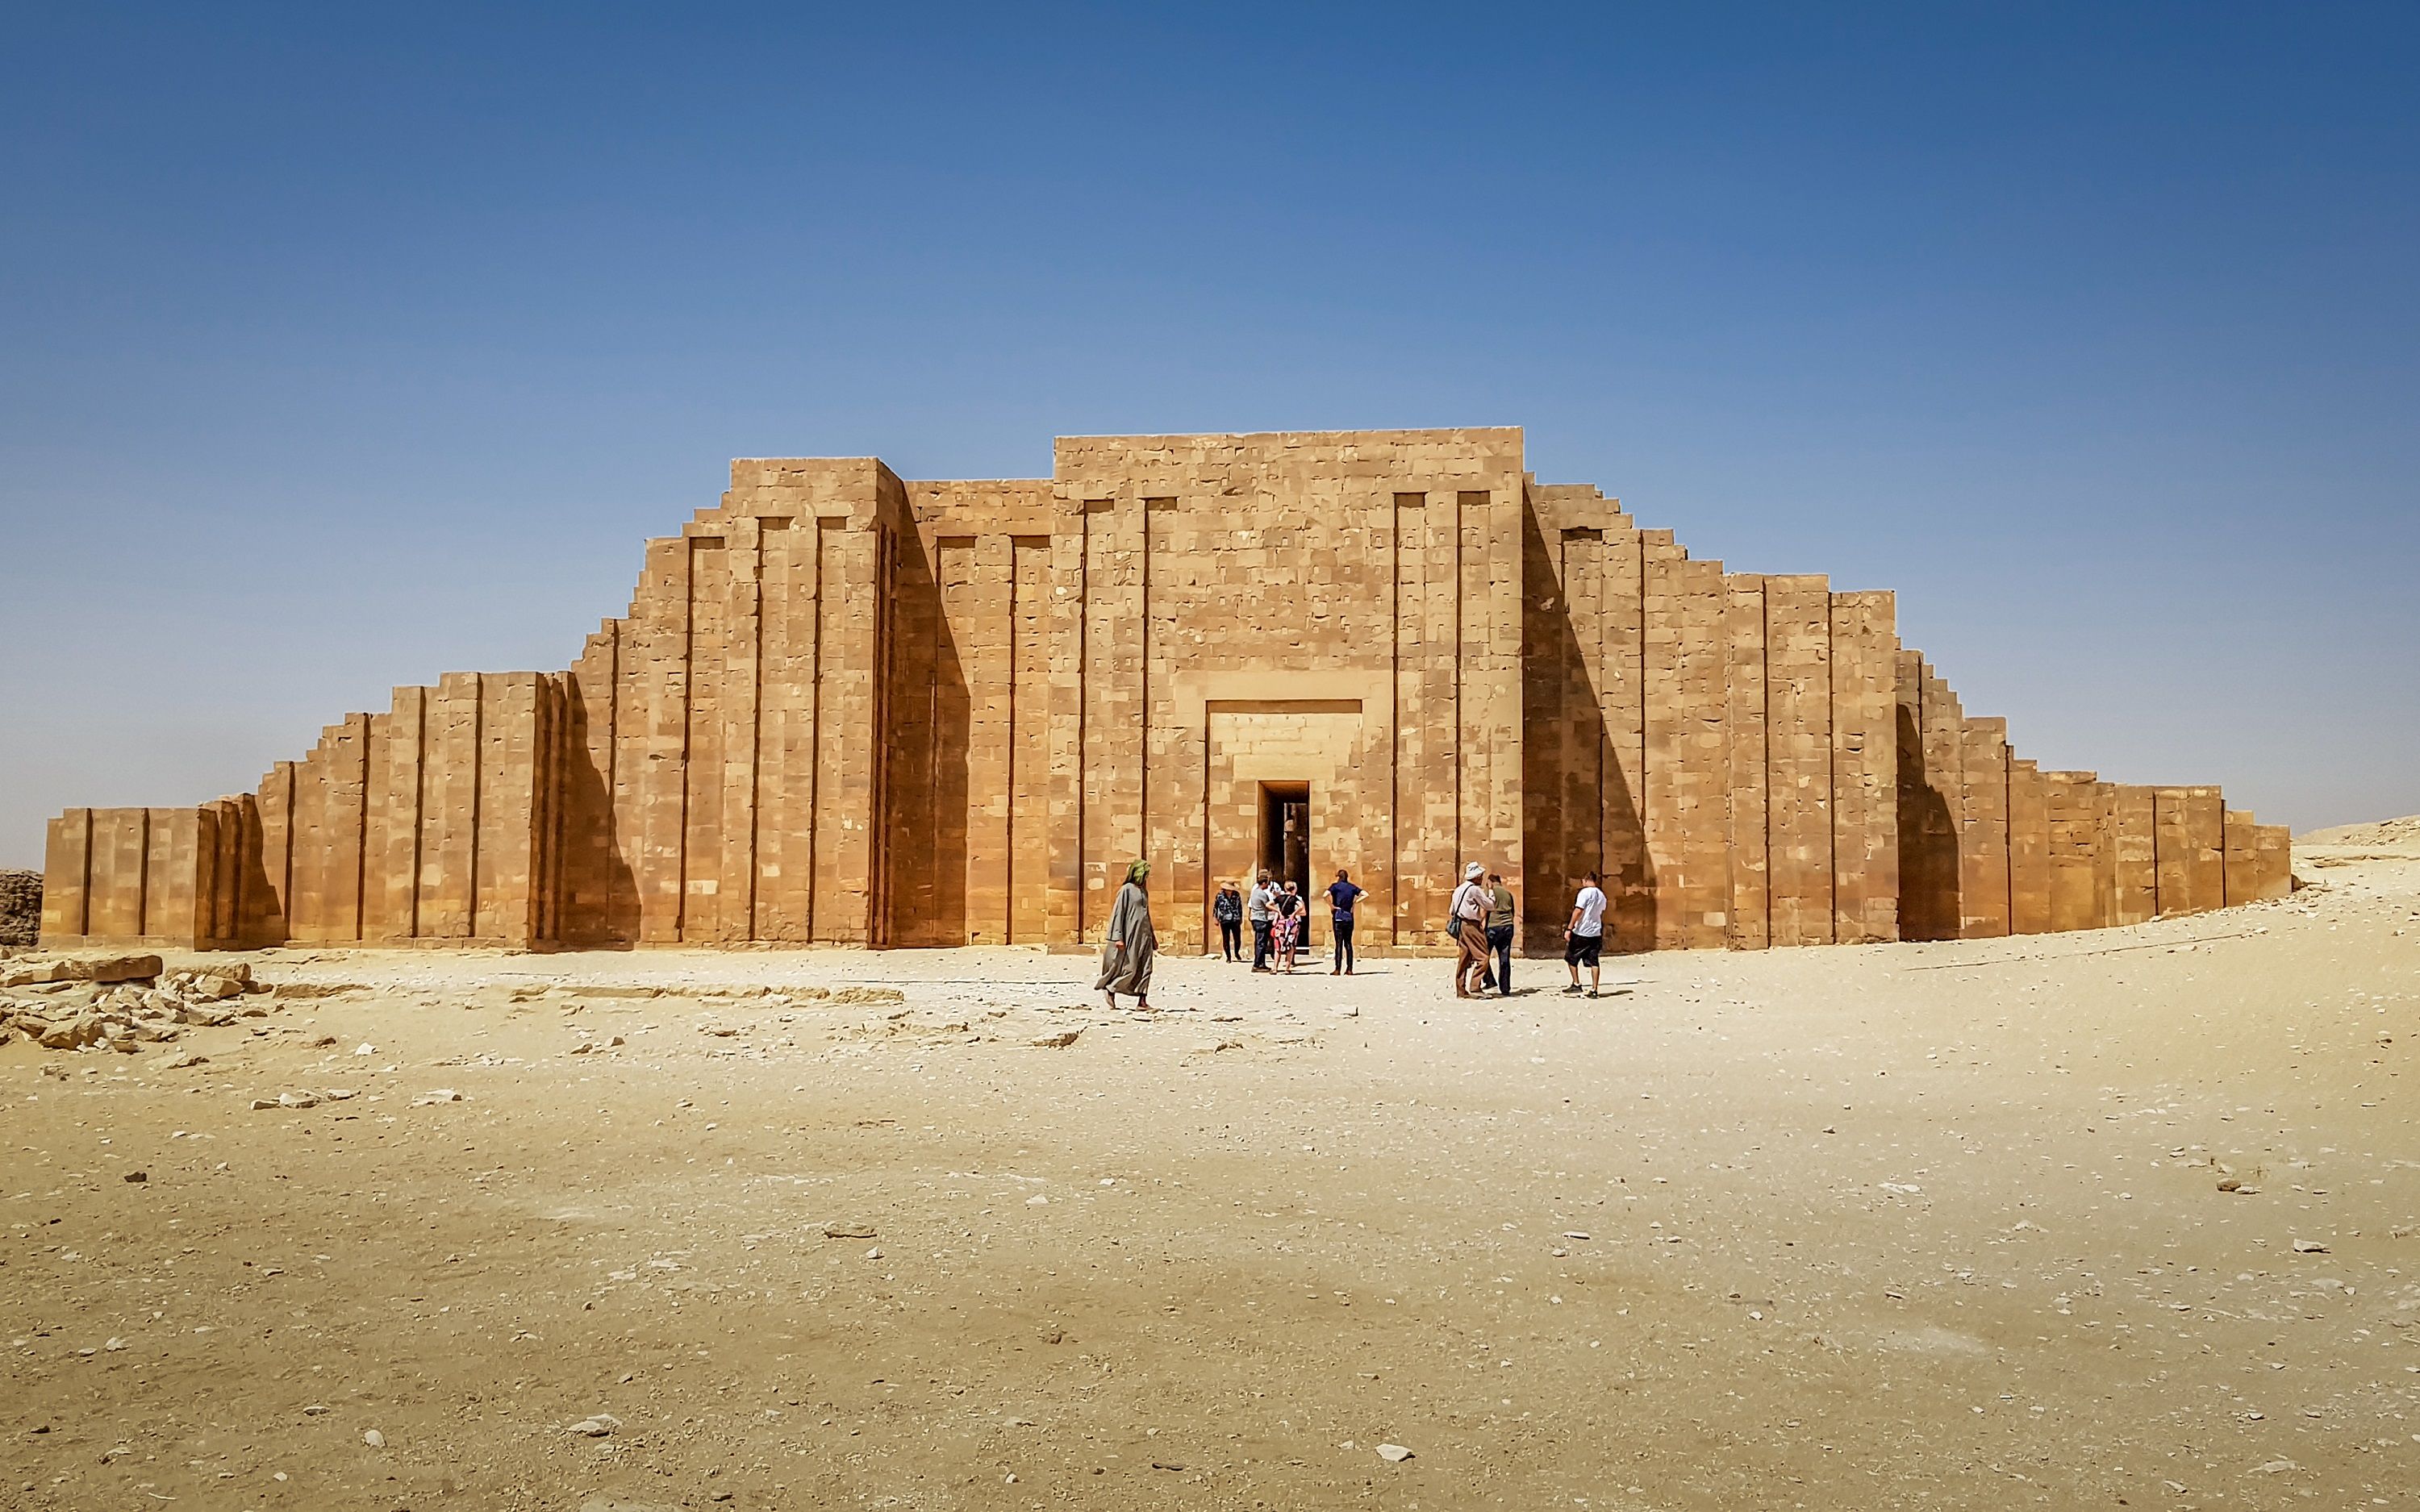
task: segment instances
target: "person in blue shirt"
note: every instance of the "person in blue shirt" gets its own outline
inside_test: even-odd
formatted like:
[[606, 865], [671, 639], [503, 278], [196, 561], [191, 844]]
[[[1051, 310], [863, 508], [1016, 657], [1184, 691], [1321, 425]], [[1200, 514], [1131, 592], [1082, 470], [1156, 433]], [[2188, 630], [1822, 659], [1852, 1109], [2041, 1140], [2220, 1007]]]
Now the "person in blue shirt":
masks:
[[1331, 903], [1331, 922], [1334, 940], [1331, 974], [1354, 975], [1354, 951], [1355, 908], [1366, 891], [1352, 882], [1346, 870], [1338, 869], [1335, 880], [1326, 889]]

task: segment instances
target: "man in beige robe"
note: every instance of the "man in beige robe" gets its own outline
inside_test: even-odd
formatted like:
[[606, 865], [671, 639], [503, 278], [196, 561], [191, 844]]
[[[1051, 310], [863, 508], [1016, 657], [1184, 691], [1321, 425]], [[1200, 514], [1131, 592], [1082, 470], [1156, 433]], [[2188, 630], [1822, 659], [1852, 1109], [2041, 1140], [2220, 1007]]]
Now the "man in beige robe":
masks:
[[1106, 993], [1109, 1008], [1115, 1009], [1120, 992], [1136, 995], [1138, 1009], [1149, 1011], [1148, 989], [1156, 960], [1156, 940], [1144, 882], [1150, 871], [1149, 861], [1138, 859], [1130, 866], [1126, 879], [1114, 903], [1107, 929], [1096, 989]]

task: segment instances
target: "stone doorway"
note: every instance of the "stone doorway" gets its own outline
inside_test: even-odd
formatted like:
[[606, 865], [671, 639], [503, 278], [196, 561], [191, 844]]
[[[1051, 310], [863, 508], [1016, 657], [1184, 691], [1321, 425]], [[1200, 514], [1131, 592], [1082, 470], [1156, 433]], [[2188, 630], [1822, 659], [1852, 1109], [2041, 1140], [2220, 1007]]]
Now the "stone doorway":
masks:
[[1306, 949], [1311, 944], [1316, 910], [1310, 905], [1314, 889], [1311, 870], [1311, 803], [1309, 782], [1263, 781], [1261, 785], [1260, 864], [1279, 882], [1293, 880], [1305, 903], [1300, 941]]

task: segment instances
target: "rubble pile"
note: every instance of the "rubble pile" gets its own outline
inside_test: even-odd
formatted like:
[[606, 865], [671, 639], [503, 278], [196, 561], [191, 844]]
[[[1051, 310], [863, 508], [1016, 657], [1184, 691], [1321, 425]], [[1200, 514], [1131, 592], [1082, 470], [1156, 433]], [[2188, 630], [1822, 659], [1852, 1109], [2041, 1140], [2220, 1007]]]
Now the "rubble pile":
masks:
[[267, 993], [266, 985], [254, 981], [249, 964], [235, 963], [168, 971], [157, 955], [126, 955], [102, 958], [0, 961], [0, 1045], [23, 1036], [50, 1050], [80, 1051], [104, 1047], [125, 1053], [178, 1040], [186, 1026], [226, 1025], [240, 1017], [265, 1017], [267, 1008], [242, 1002], [247, 995]]
[[38, 941], [42, 893], [42, 872], [26, 870], [0, 870], [0, 948], [34, 946]]

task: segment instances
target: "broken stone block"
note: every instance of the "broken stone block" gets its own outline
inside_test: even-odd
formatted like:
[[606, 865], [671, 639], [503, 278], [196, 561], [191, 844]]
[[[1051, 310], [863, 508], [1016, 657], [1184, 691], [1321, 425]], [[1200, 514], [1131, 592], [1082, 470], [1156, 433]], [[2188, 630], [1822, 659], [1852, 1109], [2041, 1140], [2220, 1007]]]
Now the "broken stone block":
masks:
[[98, 1014], [85, 1013], [64, 1023], [47, 1024], [37, 1037], [39, 1043], [50, 1049], [79, 1049], [98, 1041], [102, 1038], [103, 1023]]

